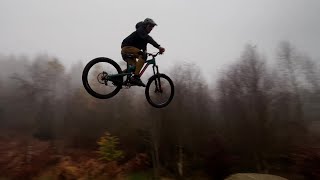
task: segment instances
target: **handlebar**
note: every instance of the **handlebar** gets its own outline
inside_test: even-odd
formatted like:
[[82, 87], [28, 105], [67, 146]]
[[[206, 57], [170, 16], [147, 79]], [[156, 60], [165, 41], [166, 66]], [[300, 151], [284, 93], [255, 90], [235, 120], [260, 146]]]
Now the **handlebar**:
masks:
[[154, 54], [152, 53], [147, 53], [148, 56], [152, 56], [154, 58], [160, 54], [160, 52], [158, 52]]

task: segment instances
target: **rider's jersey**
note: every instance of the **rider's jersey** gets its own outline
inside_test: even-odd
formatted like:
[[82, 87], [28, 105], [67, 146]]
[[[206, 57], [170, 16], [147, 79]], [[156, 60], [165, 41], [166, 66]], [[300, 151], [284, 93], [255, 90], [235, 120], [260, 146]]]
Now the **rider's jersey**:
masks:
[[146, 31], [144, 26], [143, 25], [139, 27], [138, 28], [138, 29], [132, 33], [122, 41], [122, 43], [121, 48], [125, 46], [131, 46], [135, 47], [144, 51], [147, 49], [147, 44], [149, 43], [153, 45], [154, 47], [159, 48], [160, 46], [152, 37], [148, 35], [147, 31]]

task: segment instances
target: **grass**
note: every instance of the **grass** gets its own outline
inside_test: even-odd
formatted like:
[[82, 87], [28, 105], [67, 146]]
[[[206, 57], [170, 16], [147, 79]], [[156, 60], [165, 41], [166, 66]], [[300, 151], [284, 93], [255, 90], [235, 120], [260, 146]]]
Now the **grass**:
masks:
[[136, 173], [132, 173], [128, 175], [127, 180], [148, 180], [152, 179], [152, 173], [150, 172], [134, 172]]

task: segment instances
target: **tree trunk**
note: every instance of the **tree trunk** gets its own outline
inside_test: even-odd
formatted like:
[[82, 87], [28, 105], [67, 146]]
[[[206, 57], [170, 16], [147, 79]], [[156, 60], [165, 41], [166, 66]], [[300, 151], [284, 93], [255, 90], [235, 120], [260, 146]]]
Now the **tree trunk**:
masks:
[[151, 142], [152, 146], [152, 159], [153, 163], [154, 179], [156, 180], [160, 179], [159, 171], [160, 167], [159, 154], [159, 144], [160, 134], [159, 136], [160, 130], [160, 120], [156, 118], [157, 119], [154, 119], [152, 130], [151, 134], [152, 138]]
[[177, 167], [180, 178], [182, 178], [184, 173], [183, 172], [183, 150], [181, 145], [179, 145], [178, 148], [178, 158]]
[[158, 147], [155, 142], [154, 144], [153, 142], [152, 147], [153, 147], [152, 150], [152, 154], [151, 152], [152, 156], [153, 170], [153, 176], [155, 177], [152, 177], [156, 180], [160, 179], [159, 174], [159, 160]]

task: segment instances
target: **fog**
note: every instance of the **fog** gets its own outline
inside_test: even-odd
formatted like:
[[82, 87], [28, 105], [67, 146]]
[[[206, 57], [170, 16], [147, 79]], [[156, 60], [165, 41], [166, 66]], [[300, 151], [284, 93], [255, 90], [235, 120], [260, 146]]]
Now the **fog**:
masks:
[[[131, 163], [131, 158], [140, 153], [150, 154], [150, 164], [140, 167], [146, 170], [153, 167], [153, 176], [197, 176], [191, 169], [198, 169], [209, 177], [221, 178], [245, 169], [250, 172], [260, 172], [277, 174], [280, 170], [287, 177], [300, 177], [302, 171], [315, 171], [317, 166], [315, 162], [300, 163], [310, 156], [314, 156], [313, 151], [319, 144], [319, 131], [317, 127], [319, 116], [319, 86], [319, 64], [289, 42], [282, 42], [277, 45], [278, 50], [273, 64], [265, 63], [269, 60], [259, 52], [259, 48], [249, 44], [245, 46], [238, 60], [224, 68], [215, 82], [210, 85], [204, 78], [200, 67], [192, 63], [176, 64], [166, 74], [173, 79], [175, 87], [175, 95], [173, 101], [167, 107], [160, 109], [150, 106], [145, 99], [143, 88], [135, 87], [121, 90], [116, 96], [105, 100], [97, 99], [89, 95], [83, 87], [81, 80], [82, 71], [85, 65], [80, 62], [67, 69], [59, 59], [45, 55], [40, 55], [35, 58], [29, 58], [21, 56], [2, 56], [0, 62], [0, 98], [0, 125], [3, 140], [9, 142], [14, 141], [16, 145], [4, 146], [4, 149], [21, 154], [31, 154], [30, 159], [45, 158], [44, 163], [49, 162], [55, 154], [75, 156], [76, 149], [85, 150], [81, 156], [85, 157], [97, 148], [97, 140], [106, 132], [118, 138], [120, 143], [119, 147], [125, 154], [125, 159], [121, 161]], [[29, 178], [40, 176], [43, 170], [35, 168], [31, 170], [25, 167], [29, 165], [36, 166], [38, 161], [29, 160], [19, 171], [2, 164], [2, 169], [6, 168], [4, 177], [19, 177], [27, 172]], [[178, 167], [191, 173], [185, 174], [178, 170], [174, 162], [191, 164], [193, 168], [185, 165]], [[50, 153], [43, 157], [35, 152], [50, 150]], [[10, 157], [3, 154], [3, 161], [10, 161]], [[71, 176], [86, 177], [84, 172]], [[48, 150], [40, 143], [49, 142]], [[17, 162], [24, 161], [22, 156], [17, 156]], [[59, 171], [56, 175], [67, 176]], [[22, 136], [25, 141], [19, 143]], [[102, 176], [98, 173], [92, 177]], [[165, 168], [163, 173], [159, 167]], [[60, 163], [66, 163], [62, 158]], [[294, 169], [287, 169], [288, 165]], [[121, 173], [130, 173], [126, 170]], [[74, 163], [69, 159], [68, 163]]]
[[[223, 179], [233, 174], [242, 172], [274, 174], [290, 179], [319, 179], [320, 111], [320, 57], [319, 50], [320, 44], [319, 1], [281, 0], [256, 1], [252, 0], [202, 1], [148, 1], [144, 0], [107, 2], [102, 0], [92, 1], [31, 1], [3, 0], [0, 5], [0, 179], [158, 179], [162, 178], [181, 179]], [[136, 23], [147, 17], [153, 18], [158, 24], [150, 34], [167, 51], [156, 59], [160, 69], [174, 81], [175, 93], [172, 102], [166, 107], [160, 109], [150, 106], [145, 97], [145, 89], [141, 87], [122, 88], [114, 97], [102, 100], [93, 97], [84, 89], [81, 78], [84, 67], [92, 58], [105, 57], [113, 59], [124, 69], [126, 65], [120, 55], [120, 45], [123, 38], [133, 31]], [[143, 82], [147, 82], [152, 73], [151, 67], [142, 78]], [[149, 52], [156, 52], [155, 48], [148, 46]]]

